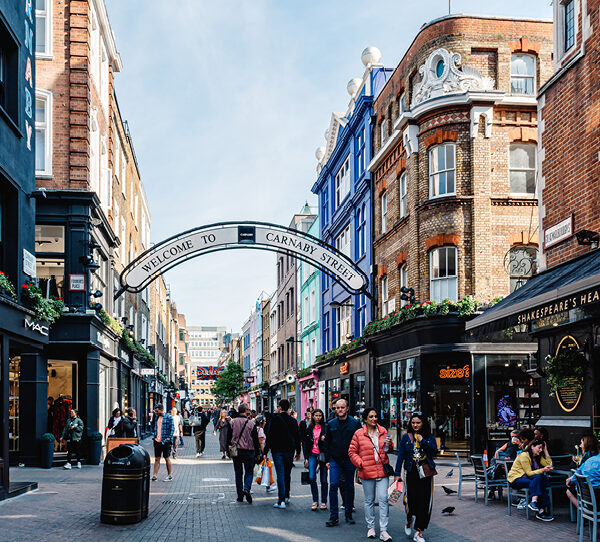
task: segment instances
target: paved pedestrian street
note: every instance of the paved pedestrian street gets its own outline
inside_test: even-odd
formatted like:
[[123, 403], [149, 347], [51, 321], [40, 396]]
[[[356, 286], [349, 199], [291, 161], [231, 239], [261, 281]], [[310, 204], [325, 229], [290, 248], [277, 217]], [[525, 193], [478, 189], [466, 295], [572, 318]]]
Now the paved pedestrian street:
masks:
[[[139, 542], [153, 540], [223, 542], [279, 541], [300, 542], [367, 540], [364, 521], [362, 487], [356, 486], [356, 525], [350, 526], [343, 523], [334, 529], [325, 527], [328, 511], [311, 512], [310, 487], [300, 485], [301, 462], [297, 462], [293, 474], [291, 504], [287, 510], [273, 509], [274, 495], [265, 493], [265, 488], [254, 486], [254, 504], [237, 503], [231, 460], [221, 460], [218, 450], [218, 438], [208, 434], [206, 454], [196, 460], [193, 438], [187, 436], [174, 465], [172, 483], [162, 482], [167, 472], [162, 464], [158, 482], [151, 482], [150, 516], [141, 523], [124, 526], [103, 525], [99, 522], [100, 510], [102, 467], [85, 466], [80, 470], [17, 468], [11, 469], [12, 481], [36, 480], [40, 483], [37, 491], [0, 503], [0, 542], [105, 541]], [[432, 525], [426, 532], [426, 540], [448, 542], [517, 540], [559, 542], [576, 540], [574, 524], [568, 523], [568, 508], [559, 509], [555, 523], [547, 523], [525, 519], [525, 512], [514, 509], [512, 517], [508, 517], [505, 503], [492, 503], [486, 508], [482, 502], [475, 504], [472, 489], [468, 485], [461, 502], [454, 495], [446, 496], [440, 486], [457, 489], [457, 468], [451, 478], [446, 477], [449, 467], [441, 466], [437, 475]], [[404, 512], [399, 505], [391, 506], [389, 531], [395, 541], [408, 540], [403, 531]], [[448, 506], [457, 507], [452, 516], [442, 516], [441, 509]], [[152, 442], [148, 439], [143, 444], [149, 449]]]

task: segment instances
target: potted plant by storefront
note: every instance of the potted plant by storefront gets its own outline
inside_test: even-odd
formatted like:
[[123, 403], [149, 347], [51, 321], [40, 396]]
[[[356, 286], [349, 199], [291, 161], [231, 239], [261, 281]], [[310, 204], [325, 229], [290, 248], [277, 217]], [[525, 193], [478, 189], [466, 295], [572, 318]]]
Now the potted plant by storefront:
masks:
[[88, 434], [89, 451], [88, 456], [89, 464], [94, 465], [99, 465], [100, 463], [102, 452], [102, 434], [99, 432], [92, 432]]
[[51, 468], [53, 463], [54, 450], [55, 442], [55, 436], [51, 433], [45, 433], [39, 438], [40, 444], [40, 462], [42, 468]]

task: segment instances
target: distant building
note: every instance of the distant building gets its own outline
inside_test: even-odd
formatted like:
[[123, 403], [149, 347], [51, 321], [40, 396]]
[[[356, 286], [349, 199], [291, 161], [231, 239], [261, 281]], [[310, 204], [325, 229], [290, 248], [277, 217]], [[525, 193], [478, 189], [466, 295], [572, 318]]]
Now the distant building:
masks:
[[205, 407], [216, 405], [216, 400], [211, 391], [216, 378], [216, 372], [224, 345], [224, 339], [227, 333], [226, 326], [192, 326], [188, 325], [187, 331], [188, 335], [190, 375], [190, 394], [195, 403]]

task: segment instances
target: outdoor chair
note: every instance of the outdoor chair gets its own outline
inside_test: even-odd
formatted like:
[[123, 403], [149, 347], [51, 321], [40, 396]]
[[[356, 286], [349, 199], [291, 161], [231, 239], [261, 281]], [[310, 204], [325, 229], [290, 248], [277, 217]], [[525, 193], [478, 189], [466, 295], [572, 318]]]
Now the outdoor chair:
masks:
[[455, 453], [456, 458], [457, 458], [459, 474], [458, 497], [459, 500], [461, 500], [462, 488], [462, 482], [476, 482], [477, 480], [476, 476], [474, 472], [470, 473], [471, 472], [465, 473], [463, 470], [463, 466], [467, 467], [472, 465], [466, 464], [462, 464], [458, 453]]
[[485, 505], [488, 506], [488, 494], [490, 489], [500, 488], [500, 498], [502, 494], [502, 490], [507, 484], [506, 480], [489, 480], [487, 469], [484, 463], [482, 455], [472, 455], [471, 460], [473, 464], [475, 472], [475, 502], [478, 503], [478, 489], [484, 489]]
[[578, 512], [579, 518], [578, 522], [579, 536], [579, 542], [583, 541], [585, 526], [585, 520], [590, 521], [590, 538], [593, 542], [597, 542], [597, 527], [600, 520], [595, 491], [589, 480], [586, 476], [575, 474], [577, 482], [578, 498], [579, 505]]
[[[525, 510], [527, 519], [530, 520], [530, 510], [528, 506], [530, 502], [530, 492], [529, 488], [517, 489], [513, 488], [508, 480], [509, 473], [512, 467], [513, 461], [502, 461], [505, 467], [505, 472], [506, 478], [505, 483], [507, 487], [508, 511], [509, 516], [512, 515], [512, 506], [513, 498], [524, 498], [526, 502]], [[548, 486], [547, 490], [550, 503], [550, 514], [553, 515], [553, 509], [552, 488]]]

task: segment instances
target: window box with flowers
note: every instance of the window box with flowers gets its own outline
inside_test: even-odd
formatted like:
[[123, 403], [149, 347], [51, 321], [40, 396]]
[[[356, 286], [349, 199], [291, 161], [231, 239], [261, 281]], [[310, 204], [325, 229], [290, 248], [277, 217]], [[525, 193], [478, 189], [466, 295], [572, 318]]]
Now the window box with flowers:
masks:
[[353, 340], [327, 352], [320, 355], [316, 357], [315, 365], [326, 362], [330, 361], [337, 358], [343, 354], [350, 352], [357, 349], [362, 345], [362, 341], [361, 337], [354, 339]]
[[0, 270], [0, 295], [7, 297], [13, 300], [17, 299], [16, 298], [16, 293], [14, 285], [10, 281], [4, 272]]
[[36, 321], [44, 321], [51, 325], [63, 314], [64, 304], [60, 297], [56, 297], [44, 298], [42, 290], [31, 283], [24, 283], [21, 289], [21, 299], [24, 305], [34, 311]]

